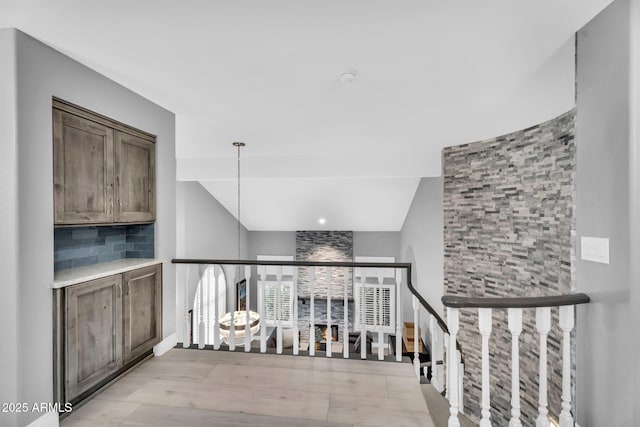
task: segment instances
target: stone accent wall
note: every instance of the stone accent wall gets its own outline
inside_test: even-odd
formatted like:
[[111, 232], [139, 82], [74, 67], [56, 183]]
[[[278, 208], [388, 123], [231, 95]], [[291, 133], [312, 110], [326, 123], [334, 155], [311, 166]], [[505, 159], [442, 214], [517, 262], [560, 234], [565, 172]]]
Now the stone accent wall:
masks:
[[[574, 133], [575, 111], [573, 110], [550, 121], [516, 132], [489, 140], [447, 148], [443, 151], [444, 163], [444, 235], [445, 257], [444, 269], [445, 293], [469, 296], [537, 296], [567, 293], [571, 290], [575, 192], [575, 152]], [[508, 331], [506, 310], [494, 310], [492, 335], [490, 340], [492, 419], [493, 425], [507, 425], [510, 417], [511, 361], [511, 339]], [[534, 425], [537, 414], [538, 386], [539, 340], [535, 330], [535, 309], [526, 309], [524, 313], [522, 334], [520, 338], [520, 384], [522, 419], [523, 425]], [[478, 331], [477, 310], [461, 310], [459, 339], [465, 356], [465, 412], [479, 419], [481, 396], [480, 336]], [[561, 399], [561, 336], [558, 325], [558, 308], [552, 310], [552, 329], [548, 340], [550, 413], [559, 415]]]
[[76, 227], [63, 227], [54, 229], [54, 271], [112, 261], [125, 258], [154, 258], [154, 224], [134, 224], [132, 225]]
[[[296, 261], [353, 261], [353, 231], [296, 231]], [[343, 298], [344, 292], [344, 274], [342, 268], [332, 268], [331, 275], [331, 299]], [[327, 298], [327, 273], [326, 268], [315, 268], [314, 294], [316, 298]], [[299, 268], [298, 297], [310, 297], [310, 286], [311, 268]], [[352, 297], [352, 284], [351, 272], [349, 272], [348, 282], [348, 298]]]

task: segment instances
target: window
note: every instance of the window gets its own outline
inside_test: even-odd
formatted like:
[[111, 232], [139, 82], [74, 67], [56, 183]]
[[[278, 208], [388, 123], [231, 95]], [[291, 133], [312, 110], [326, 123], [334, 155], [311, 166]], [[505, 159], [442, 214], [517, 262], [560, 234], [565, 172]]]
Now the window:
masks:
[[[293, 278], [293, 267], [263, 266], [259, 266], [258, 271], [258, 284], [259, 308], [262, 313], [262, 320], [266, 326], [276, 326], [280, 324], [284, 327], [293, 327], [293, 306], [295, 298], [295, 292]], [[293, 261], [293, 256], [277, 256], [259, 255], [257, 260], [282, 261]], [[282, 274], [278, 282], [278, 274]]]
[[226, 281], [223, 269], [218, 265], [209, 265], [203, 272], [197, 286], [194, 302], [192, 326], [193, 343], [202, 344], [199, 337], [204, 337], [204, 344], [214, 344], [214, 320], [226, 312]]
[[[355, 330], [358, 331], [362, 329], [376, 331], [381, 328], [383, 332], [394, 333], [396, 296], [395, 269], [357, 268], [354, 275], [355, 323]], [[395, 262], [395, 257], [356, 257], [355, 262]], [[382, 284], [379, 283], [379, 274], [382, 274]]]

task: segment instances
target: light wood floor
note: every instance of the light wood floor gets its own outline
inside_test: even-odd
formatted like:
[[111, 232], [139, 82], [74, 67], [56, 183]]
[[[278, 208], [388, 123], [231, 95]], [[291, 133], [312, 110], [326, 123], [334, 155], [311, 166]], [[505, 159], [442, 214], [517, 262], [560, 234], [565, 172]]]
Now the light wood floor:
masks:
[[409, 363], [380, 362], [313, 357], [198, 350], [173, 349], [164, 355], [145, 362], [61, 422], [62, 427], [89, 426], [248, 426], [308, 427], [313, 426], [433, 426], [420, 386]]

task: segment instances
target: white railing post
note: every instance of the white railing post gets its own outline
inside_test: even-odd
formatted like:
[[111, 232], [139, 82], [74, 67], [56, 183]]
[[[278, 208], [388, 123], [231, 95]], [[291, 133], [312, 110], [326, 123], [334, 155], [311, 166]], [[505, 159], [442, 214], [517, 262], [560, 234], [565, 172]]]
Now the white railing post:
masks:
[[562, 409], [559, 419], [560, 423], [560, 427], [574, 427], [574, 422], [571, 413], [571, 359], [570, 336], [571, 331], [574, 327], [575, 318], [574, 317], [575, 311], [573, 305], [559, 307], [559, 325], [563, 334], [563, 356], [562, 399]]
[[189, 297], [189, 284], [191, 265], [187, 264], [186, 265], [184, 288], [184, 304], [183, 327], [183, 348], [189, 348], [191, 343], [191, 338], [192, 328], [191, 319], [189, 313], [189, 308], [190, 304]]
[[276, 280], [277, 282], [274, 308], [274, 312], [276, 324], [276, 354], [282, 354], [283, 348], [283, 342], [282, 319], [282, 274], [283, 270], [281, 265], [277, 266], [276, 273]]
[[509, 427], [520, 427], [522, 426], [520, 418], [520, 396], [519, 373], [519, 336], [522, 331], [522, 308], [508, 308], [508, 327], [512, 337], [512, 361], [511, 365], [512, 371], [511, 410], [511, 418], [509, 422]]
[[536, 420], [536, 427], [550, 427], [548, 415], [547, 379], [547, 336], [550, 330], [551, 318], [550, 307], [538, 307], [536, 310], [536, 328], [540, 338], [539, 371], [539, 414]]
[[246, 265], [245, 268], [246, 292], [245, 305], [246, 316], [245, 321], [245, 352], [251, 352], [251, 345], [252, 337], [250, 331], [251, 327], [250, 326], [250, 297], [251, 295], [250, 290], [251, 266]]
[[293, 289], [290, 291], [293, 295], [293, 355], [299, 355], [299, 336], [298, 313], [298, 299], [297, 295], [298, 277], [298, 267], [293, 267], [293, 281], [292, 285]]
[[383, 327], [383, 302], [384, 300], [382, 290], [382, 286], [384, 279], [383, 273], [382, 269], [378, 268], [378, 277], [377, 308], [378, 316], [377, 314], [378, 322], [377, 320], [378, 338], [378, 360], [384, 360], [384, 334], [382, 329]]
[[366, 359], [367, 334], [366, 329], [366, 284], [365, 269], [360, 268], [360, 275], [361, 285], [359, 299], [358, 299], [360, 307], [359, 308], [360, 325], [361, 331], [360, 339], [361, 359]]
[[348, 359], [349, 357], [349, 337], [348, 314], [348, 274], [349, 270], [348, 267], [343, 267], [343, 303], [344, 307], [343, 309], [344, 313], [343, 328], [343, 358]]
[[311, 267], [310, 274], [310, 324], [309, 328], [310, 332], [309, 341], [309, 356], [315, 356], [315, 324], [314, 301], [315, 273], [315, 267]]
[[438, 381], [437, 369], [436, 344], [436, 321], [435, 316], [429, 313], [429, 333], [428, 335], [430, 343], [431, 353], [431, 378], [430, 382], [436, 390], [441, 391], [439, 382]]
[[221, 267], [218, 265], [214, 265], [214, 301], [215, 305], [214, 312], [213, 342], [214, 350], [219, 350], [220, 346], [220, 337], [219, 318], [221, 314], [219, 311], [219, 289], [220, 283]]
[[204, 299], [205, 295], [204, 290], [204, 280], [199, 280], [200, 310], [198, 333], [198, 348], [203, 349], [205, 345], [205, 336], [204, 309]]
[[457, 377], [458, 373], [459, 365], [458, 353], [456, 349], [456, 340], [459, 327], [459, 311], [457, 308], [447, 307], [447, 325], [449, 330], [448, 361], [447, 367], [448, 375], [448, 392], [450, 407], [450, 415], [448, 421], [448, 427], [459, 427], [460, 425], [458, 418], [459, 406], [459, 395], [458, 391], [459, 381]]
[[395, 346], [396, 350], [396, 361], [401, 362], [402, 360], [402, 308], [401, 291], [402, 273], [402, 269], [396, 269], [395, 273], [396, 287], [395, 291], [396, 293], [396, 301], [397, 305], [396, 314], [396, 342]]
[[450, 398], [450, 390], [449, 383], [450, 379], [449, 374], [449, 350], [450, 334], [443, 332], [443, 356], [442, 360], [444, 365], [442, 370], [443, 372], [443, 382], [445, 389], [445, 397], [448, 401]]
[[458, 400], [459, 404], [458, 407], [459, 413], [464, 413], [464, 402], [463, 398], [464, 390], [463, 382], [464, 376], [464, 365], [462, 362], [462, 353], [458, 350], [456, 350], [456, 355], [457, 365], [456, 365], [458, 369], [457, 373], [458, 379]]
[[332, 342], [331, 315], [331, 295], [332, 273], [332, 267], [328, 267], [326, 271], [327, 291], [327, 298], [326, 302], [327, 306], [327, 318], [325, 346], [326, 350], [325, 356], [329, 358], [332, 357]]
[[260, 320], [261, 320], [260, 335], [260, 353], [266, 353], [266, 340], [267, 320], [265, 314], [265, 292], [266, 270], [266, 266], [260, 265], [258, 268], [258, 274], [259, 278], [258, 285], [258, 295], [259, 301], [258, 301]]
[[482, 394], [481, 410], [482, 418], [479, 424], [480, 427], [491, 427], [490, 414], [490, 386], [489, 363], [489, 340], [492, 328], [492, 308], [478, 308], [479, 324], [479, 328], [482, 338]]
[[420, 345], [419, 326], [419, 303], [417, 297], [413, 295], [412, 299], [414, 315], [414, 350], [414, 356], [413, 363], [415, 372], [418, 379], [420, 378], [420, 366], [419, 349]]

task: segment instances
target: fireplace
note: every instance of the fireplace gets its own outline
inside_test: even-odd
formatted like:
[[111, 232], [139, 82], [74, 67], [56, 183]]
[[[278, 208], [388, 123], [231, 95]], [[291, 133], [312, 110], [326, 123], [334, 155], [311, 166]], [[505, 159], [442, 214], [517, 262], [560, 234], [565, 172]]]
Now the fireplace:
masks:
[[[315, 342], [316, 350], [321, 351], [326, 351], [327, 331], [327, 324], [315, 324]], [[331, 341], [338, 341], [339, 339], [338, 335], [339, 331], [338, 325], [331, 325]]]

